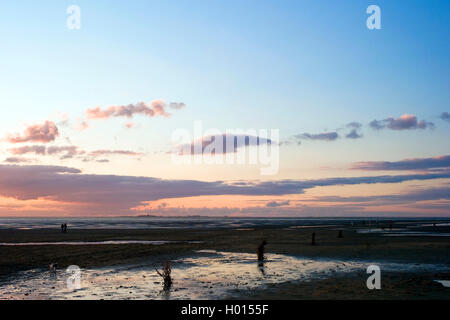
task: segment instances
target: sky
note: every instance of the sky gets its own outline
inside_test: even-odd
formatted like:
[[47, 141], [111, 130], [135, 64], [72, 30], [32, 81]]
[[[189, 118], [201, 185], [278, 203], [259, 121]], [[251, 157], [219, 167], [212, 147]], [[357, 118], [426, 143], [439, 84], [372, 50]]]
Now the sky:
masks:
[[[450, 3], [446, 1], [234, 1], [199, 0], [155, 1], [22, 1], [0, 2], [0, 105], [3, 111], [0, 121], [0, 216], [123, 216], [146, 215], [179, 216], [192, 215], [225, 216], [400, 216], [450, 217], [450, 40]], [[200, 155], [206, 154], [208, 143], [225, 141], [230, 136], [243, 138], [229, 147], [216, 149], [210, 158], [214, 163], [195, 161], [195, 146], [200, 144]], [[374, 13], [365, 11], [371, 5], [379, 6], [380, 29], [369, 29], [366, 22]], [[242, 151], [246, 156], [242, 164], [236, 161]], [[79, 16], [68, 10], [74, 4], [79, 11]], [[251, 162], [252, 151], [258, 157]]]

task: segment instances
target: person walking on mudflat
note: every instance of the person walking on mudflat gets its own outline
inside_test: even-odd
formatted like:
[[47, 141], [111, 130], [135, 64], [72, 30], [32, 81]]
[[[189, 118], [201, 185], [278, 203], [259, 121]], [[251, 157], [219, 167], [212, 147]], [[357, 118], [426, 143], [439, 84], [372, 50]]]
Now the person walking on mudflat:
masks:
[[259, 245], [257, 249], [257, 253], [258, 261], [264, 261], [264, 257], [265, 245], [267, 245], [267, 241], [265, 240], [263, 240], [260, 245]]

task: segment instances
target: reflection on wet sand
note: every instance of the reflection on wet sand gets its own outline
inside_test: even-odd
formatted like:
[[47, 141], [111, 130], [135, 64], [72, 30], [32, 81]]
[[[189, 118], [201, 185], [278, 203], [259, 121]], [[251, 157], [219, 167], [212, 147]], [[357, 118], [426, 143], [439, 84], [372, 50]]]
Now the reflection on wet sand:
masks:
[[[146, 264], [125, 265], [107, 268], [89, 269], [82, 269], [81, 276], [81, 288], [74, 290], [69, 290], [66, 286], [67, 275], [64, 270], [57, 270], [56, 274], [52, 274], [47, 270], [32, 270], [18, 273], [13, 279], [0, 282], [0, 299], [221, 299], [229, 297], [245, 297], [245, 292], [279, 283], [293, 281], [306, 281], [331, 277], [338, 273], [343, 273], [363, 270], [371, 263], [358, 261], [343, 261], [319, 259], [309, 259], [277, 254], [267, 254], [264, 261], [258, 261], [254, 254], [242, 253], [218, 252], [211, 250], [203, 250], [190, 257], [173, 260], [171, 267], [171, 276], [173, 283], [167, 288], [162, 278], [154, 270], [156, 263], [149, 260]], [[450, 267], [443, 265], [428, 265], [382, 263], [382, 270], [443, 270], [448, 271]]]
[[264, 261], [258, 261], [258, 268], [263, 276], [265, 276], [265, 272]]
[[202, 241], [180, 241], [142, 240], [112, 240], [108, 241], [70, 241], [48, 242], [6, 242], [0, 243], [0, 246], [37, 246], [60, 245], [78, 246], [91, 245], [108, 245], [137, 244], [158, 245], [180, 243], [189, 243], [191, 244], [202, 243]]

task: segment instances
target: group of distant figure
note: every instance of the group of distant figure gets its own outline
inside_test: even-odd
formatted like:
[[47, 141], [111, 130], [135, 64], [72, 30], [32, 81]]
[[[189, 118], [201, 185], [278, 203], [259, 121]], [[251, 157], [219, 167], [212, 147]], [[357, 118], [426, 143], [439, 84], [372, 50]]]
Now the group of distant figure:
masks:
[[61, 224], [61, 231], [62, 233], [66, 233], [67, 231], [67, 224]]

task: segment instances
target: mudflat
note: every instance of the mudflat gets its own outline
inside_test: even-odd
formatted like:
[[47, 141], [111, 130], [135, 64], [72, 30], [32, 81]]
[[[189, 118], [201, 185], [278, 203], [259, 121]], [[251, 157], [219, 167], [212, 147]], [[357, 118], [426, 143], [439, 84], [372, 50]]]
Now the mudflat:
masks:
[[[417, 226], [410, 234], [401, 234], [401, 230], [411, 230], [409, 224], [397, 223], [393, 226], [383, 225], [369, 227], [364, 225], [354, 226], [345, 225], [296, 227], [270, 227], [211, 229], [128, 229], [122, 230], [92, 229], [71, 229], [66, 233], [62, 233], [57, 229], [42, 229], [22, 230], [4, 229], [0, 231], [0, 279], [12, 279], [17, 272], [30, 269], [47, 269], [50, 262], [57, 262], [60, 269], [72, 265], [77, 265], [81, 268], [93, 268], [117, 266], [151, 260], [155, 263], [191, 256], [200, 250], [213, 250], [221, 252], [254, 253], [256, 262], [256, 249], [263, 239], [267, 240], [266, 254], [277, 254], [314, 259], [325, 259], [343, 261], [360, 261], [401, 263], [405, 265], [427, 265], [438, 264], [450, 267], [450, 238], [444, 235], [450, 232], [450, 226]], [[382, 290], [367, 290], [366, 280], [369, 275], [363, 270], [307, 281], [294, 280], [281, 283], [271, 283], [256, 290], [237, 292], [229, 298], [270, 299], [450, 299], [450, 289], [433, 280], [450, 280], [450, 273], [425, 268], [418, 270], [390, 270], [382, 273]], [[29, 242], [93, 242], [88, 245], [49, 245], [11, 246], [3, 244], [18, 244]], [[163, 241], [159, 244], [126, 244], [126, 240]], [[120, 244], [109, 244], [104, 241], [125, 241]], [[313, 231], [315, 235], [315, 245], [310, 244]], [[343, 237], [338, 237], [341, 230]]]

